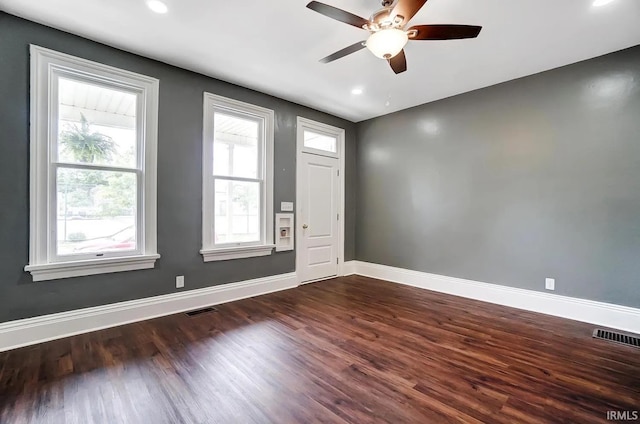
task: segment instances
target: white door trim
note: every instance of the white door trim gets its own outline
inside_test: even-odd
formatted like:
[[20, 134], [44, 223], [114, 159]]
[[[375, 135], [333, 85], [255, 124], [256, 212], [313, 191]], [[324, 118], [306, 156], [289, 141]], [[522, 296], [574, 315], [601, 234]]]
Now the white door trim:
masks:
[[[326, 156], [338, 159], [339, 177], [339, 189], [338, 200], [339, 204], [338, 208], [339, 212], [338, 237], [338, 276], [344, 276], [344, 254], [345, 232], [345, 178], [344, 174], [345, 162], [345, 130], [322, 123], [298, 116], [297, 118], [296, 147], [296, 204], [295, 209], [297, 218], [301, 216], [300, 191], [302, 188], [299, 183], [301, 181], [302, 163], [302, 154], [318, 154], [317, 151], [309, 152], [304, 153], [304, 141], [303, 132], [305, 128], [311, 131], [323, 133], [337, 137], [337, 154], [327, 154]], [[302, 238], [300, 235], [295, 237], [296, 245], [296, 270], [300, 269], [301, 260], [300, 253], [301, 255], [300, 245]], [[303, 223], [301, 219], [296, 218], [296, 231], [300, 231]], [[299, 283], [302, 283], [302, 275], [298, 272]]]

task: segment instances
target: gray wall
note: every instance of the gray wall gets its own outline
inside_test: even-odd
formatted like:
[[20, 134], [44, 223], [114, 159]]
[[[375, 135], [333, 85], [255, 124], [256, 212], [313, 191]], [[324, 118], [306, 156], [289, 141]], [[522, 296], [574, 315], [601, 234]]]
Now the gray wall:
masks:
[[356, 256], [358, 260], [535, 290], [544, 290], [544, 277], [555, 277], [557, 294], [640, 307], [640, 46], [602, 57], [421, 106], [358, 124], [358, 196]]
[[[347, 121], [273, 97], [134, 55], [40, 25], [0, 12], [0, 200], [0, 322], [27, 317], [175, 292], [175, 275], [185, 275], [187, 290], [293, 271], [295, 267], [294, 252], [279, 253], [266, 257], [203, 264], [199, 251], [201, 244], [201, 148], [203, 91], [210, 92], [273, 109], [276, 114], [275, 141], [275, 204], [295, 200], [295, 124], [298, 115], [344, 128], [346, 132], [347, 231], [345, 252], [347, 260], [353, 259], [355, 248], [355, 125]], [[29, 215], [29, 43], [157, 78], [160, 82], [158, 168], [158, 250], [162, 256], [154, 269], [36, 283], [22, 269], [28, 263]]]

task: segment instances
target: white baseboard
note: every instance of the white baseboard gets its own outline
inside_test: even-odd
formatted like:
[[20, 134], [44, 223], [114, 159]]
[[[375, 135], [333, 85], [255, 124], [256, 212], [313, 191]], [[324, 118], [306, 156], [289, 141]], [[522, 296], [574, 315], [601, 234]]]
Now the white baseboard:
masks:
[[345, 261], [343, 264], [342, 271], [342, 275], [345, 276], [354, 275], [356, 272], [356, 265], [357, 261]]
[[97, 330], [182, 312], [297, 287], [297, 278], [295, 272], [279, 275], [170, 294], [60, 313], [13, 321], [0, 324], [0, 352], [34, 344]]
[[634, 333], [640, 333], [640, 309], [528, 290], [426, 273], [359, 261], [354, 261], [353, 265], [355, 274], [463, 297], [579, 321], [612, 328]]
[[[159, 296], [19, 320], [0, 324], [0, 352], [70, 336], [186, 311], [297, 287], [298, 283], [295, 272], [274, 276]], [[358, 261], [347, 261], [343, 267], [344, 276], [356, 274], [444, 293], [575, 320], [640, 334], [640, 309], [510, 287], [432, 274]]]

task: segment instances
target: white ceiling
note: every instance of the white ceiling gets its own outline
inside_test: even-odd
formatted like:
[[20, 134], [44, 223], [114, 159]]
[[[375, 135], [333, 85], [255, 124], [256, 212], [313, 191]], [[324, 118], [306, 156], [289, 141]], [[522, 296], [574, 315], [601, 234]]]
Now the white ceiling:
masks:
[[[482, 25], [483, 30], [477, 39], [450, 41], [411, 41], [406, 48], [408, 71], [396, 76], [386, 63], [365, 50], [326, 65], [318, 62], [320, 58], [367, 37], [366, 32], [315, 13], [305, 7], [308, 0], [164, 0], [169, 7], [169, 14], [159, 15], [150, 11], [143, 0], [0, 0], [0, 8], [14, 14], [126, 50], [277, 96], [355, 121], [359, 121], [579, 61], [640, 44], [640, 0], [614, 0], [601, 7], [593, 6], [594, 0], [429, 0], [411, 24], [446, 23]], [[326, 0], [325, 2], [367, 18], [381, 5], [378, 0]], [[355, 86], [365, 90], [361, 95], [350, 94]]]

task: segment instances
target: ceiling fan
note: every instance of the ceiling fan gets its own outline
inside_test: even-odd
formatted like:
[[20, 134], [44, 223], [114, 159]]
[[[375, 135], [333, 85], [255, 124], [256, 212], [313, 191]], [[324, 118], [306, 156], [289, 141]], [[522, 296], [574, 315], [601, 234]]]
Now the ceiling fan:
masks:
[[411, 40], [443, 40], [473, 38], [477, 37], [481, 30], [482, 26], [460, 25], [417, 25], [405, 29], [408, 23], [428, 0], [382, 0], [382, 9], [373, 13], [369, 20], [332, 6], [312, 0], [306, 7], [331, 18], [365, 30], [370, 32], [368, 39], [354, 44], [336, 52], [320, 60], [323, 63], [328, 63], [358, 51], [366, 47], [377, 57], [387, 60], [394, 72], [398, 74], [407, 70], [406, 58], [403, 47]]

